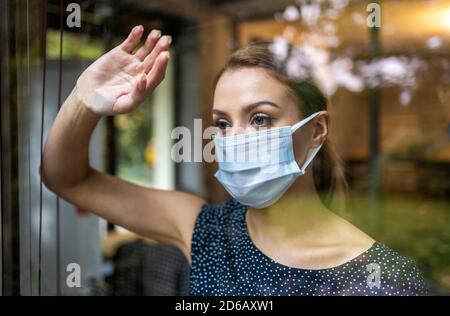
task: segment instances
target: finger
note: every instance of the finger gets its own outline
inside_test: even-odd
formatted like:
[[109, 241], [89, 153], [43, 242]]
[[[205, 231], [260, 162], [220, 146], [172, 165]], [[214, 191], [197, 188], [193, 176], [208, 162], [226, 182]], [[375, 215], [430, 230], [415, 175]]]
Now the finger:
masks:
[[142, 64], [145, 73], [149, 73], [154, 65], [157, 58], [163, 51], [167, 51], [172, 41], [172, 37], [170, 36], [164, 36], [162, 37], [161, 37], [156, 46], [151, 52], [144, 60]]
[[170, 58], [170, 54], [166, 51], [167, 52], [162, 52], [157, 58], [155, 62], [155, 65], [147, 76], [147, 85], [146, 89], [147, 93], [148, 93], [154, 90], [159, 83], [164, 79], [167, 67], [168, 62]]
[[158, 57], [155, 62], [155, 66], [152, 70], [148, 75], [143, 74], [139, 81], [134, 84], [130, 92], [130, 93], [125, 94], [118, 98], [114, 106], [113, 111], [116, 113], [128, 113], [134, 109], [138, 105], [143, 102], [149, 93], [153, 91], [156, 87], [164, 78], [168, 62], [170, 58], [169, 52], [162, 52]]
[[121, 45], [121, 48], [128, 53], [132, 53], [134, 50], [139, 44], [142, 37], [144, 30], [144, 26], [140, 25], [133, 28], [128, 37]]
[[161, 31], [157, 30], [152, 30], [150, 34], [148, 36], [144, 45], [136, 52], [135, 56], [137, 57], [142, 61], [148, 56], [156, 45], [158, 41], [161, 36]]
[[116, 103], [114, 105], [113, 112], [116, 114], [123, 114], [128, 113], [132, 111], [134, 107], [134, 101], [130, 94], [126, 94], [117, 99]]
[[147, 78], [145, 74], [143, 74], [139, 83], [138, 89], [139, 87], [139, 92], [145, 92], [147, 84]]
[[119, 97], [114, 105], [114, 113], [120, 114], [127, 113], [131, 111], [139, 105], [145, 99], [146, 95], [146, 76], [142, 74], [142, 76], [132, 87], [130, 93], [123, 94]]
[[128, 83], [124, 84], [114, 85], [95, 90], [96, 91], [96, 104], [90, 104], [100, 110], [102, 114], [109, 115], [116, 114], [114, 109], [118, 99], [120, 99], [124, 96], [129, 94], [133, 87]]

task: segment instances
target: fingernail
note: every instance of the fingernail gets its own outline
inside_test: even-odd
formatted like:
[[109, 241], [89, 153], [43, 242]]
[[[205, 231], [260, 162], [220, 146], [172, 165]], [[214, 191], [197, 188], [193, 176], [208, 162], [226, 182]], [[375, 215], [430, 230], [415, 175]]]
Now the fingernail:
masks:
[[143, 30], [144, 29], [142, 25], [139, 25], [135, 27], [134, 30], [134, 31], [139, 32]]
[[172, 42], [172, 37], [171, 36], [167, 36], [166, 42], [169, 46]]
[[161, 35], [161, 31], [157, 30], [152, 30], [150, 34], [150, 37], [153, 39], [159, 38]]

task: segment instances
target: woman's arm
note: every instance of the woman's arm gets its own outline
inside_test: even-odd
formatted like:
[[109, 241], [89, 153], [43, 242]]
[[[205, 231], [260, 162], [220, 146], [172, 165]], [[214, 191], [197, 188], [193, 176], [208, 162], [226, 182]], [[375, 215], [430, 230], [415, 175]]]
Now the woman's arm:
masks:
[[[190, 243], [195, 220], [204, 202], [200, 197], [180, 192], [149, 189], [129, 183], [91, 168], [89, 162], [89, 143], [93, 132], [102, 114], [116, 114], [129, 112], [136, 108], [154, 89], [163, 80], [169, 57], [167, 51], [170, 44], [166, 37], [154, 37], [149, 35], [143, 47], [133, 54], [143, 33], [143, 28], [136, 27], [125, 42], [100, 58], [83, 73], [73, 91], [63, 105], [52, 127], [45, 146], [41, 175], [47, 187], [68, 201], [97, 215], [137, 233], [167, 244], [175, 245], [190, 259]], [[99, 108], [94, 100], [99, 93], [111, 99], [104, 103]]]

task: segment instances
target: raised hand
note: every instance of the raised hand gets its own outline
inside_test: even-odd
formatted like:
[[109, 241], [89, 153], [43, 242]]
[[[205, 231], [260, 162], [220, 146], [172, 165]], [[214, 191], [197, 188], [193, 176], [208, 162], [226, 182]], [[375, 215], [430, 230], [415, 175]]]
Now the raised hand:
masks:
[[85, 105], [94, 112], [101, 115], [113, 115], [131, 112], [144, 101], [164, 78], [169, 58], [168, 50], [173, 39], [169, 36], [162, 36], [160, 31], [154, 30], [149, 34], [143, 46], [138, 49], [144, 30], [144, 26], [136, 26], [132, 30], [127, 39], [121, 44], [102, 56], [86, 69], [77, 81], [77, 95]]

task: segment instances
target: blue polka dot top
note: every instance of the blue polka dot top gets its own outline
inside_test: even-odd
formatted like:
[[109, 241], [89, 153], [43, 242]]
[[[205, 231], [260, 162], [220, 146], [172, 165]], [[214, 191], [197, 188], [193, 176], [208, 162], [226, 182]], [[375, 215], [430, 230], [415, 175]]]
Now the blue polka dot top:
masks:
[[426, 295], [426, 289], [422, 276], [413, 261], [401, 256], [382, 244], [377, 242], [367, 251], [346, 263], [333, 268], [317, 270], [292, 268], [276, 262], [264, 254], [254, 245], [249, 236], [245, 216], [248, 208], [232, 198], [222, 205], [204, 205], [196, 221], [192, 237], [191, 252], [192, 265], [190, 279], [190, 294], [194, 296], [264, 296], [271, 295], [280, 296], [307, 295], [311, 296], [338, 295]]

